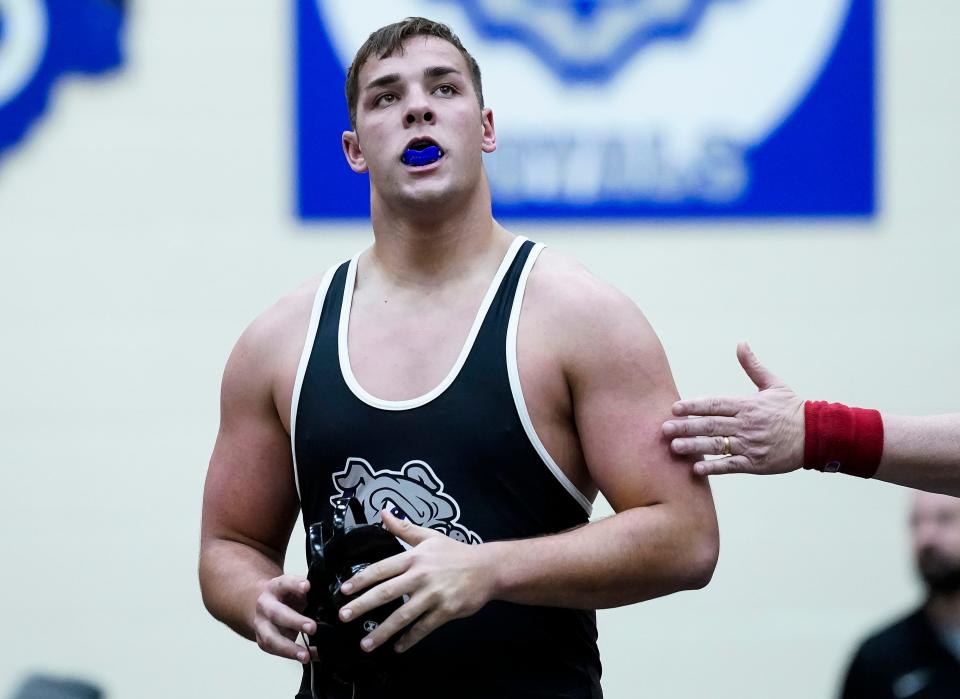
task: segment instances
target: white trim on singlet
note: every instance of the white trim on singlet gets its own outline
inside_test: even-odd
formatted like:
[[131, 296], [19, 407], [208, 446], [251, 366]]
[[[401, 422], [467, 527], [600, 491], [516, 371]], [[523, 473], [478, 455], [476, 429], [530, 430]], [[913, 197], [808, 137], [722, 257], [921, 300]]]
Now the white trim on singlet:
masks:
[[290, 435], [293, 465], [296, 490], [299, 500], [301, 495], [299, 482], [296, 449], [296, 424], [299, 400], [305, 375], [313, 349], [324, 301], [332, 279], [339, 265], [335, 265], [326, 271], [321, 280], [314, 298], [305, 341], [301, 354], [291, 400], [290, 429]]
[[359, 254], [351, 260], [346, 280], [341, 311], [338, 338], [338, 348], [341, 372], [344, 380], [351, 391], [359, 400], [373, 407], [390, 411], [400, 411], [420, 407], [437, 398], [450, 386], [459, 374], [472, 348], [484, 320], [503, 279], [522, 244], [526, 239], [518, 236], [510, 245], [482, 301], [473, 324], [457, 359], [447, 375], [439, 385], [421, 396], [405, 400], [385, 400], [374, 396], [366, 391], [355, 378], [350, 362], [348, 346], [348, 329]]
[[570, 480], [549, 454], [534, 427], [526, 405], [520, 380], [517, 356], [517, 342], [520, 313], [526, 285], [530, 273], [539, 255], [545, 247], [538, 243], [530, 252], [520, 276], [511, 311], [506, 340], [506, 352], [507, 366], [511, 390], [519, 417], [530, 442], [546, 466], [557, 480], [586, 512], [589, 517], [592, 513], [592, 503]]

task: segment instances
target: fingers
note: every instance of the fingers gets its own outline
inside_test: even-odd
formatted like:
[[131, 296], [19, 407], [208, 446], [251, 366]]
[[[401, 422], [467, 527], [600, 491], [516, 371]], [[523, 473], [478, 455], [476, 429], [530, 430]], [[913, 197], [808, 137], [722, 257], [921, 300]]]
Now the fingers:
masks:
[[305, 648], [296, 644], [293, 640], [298, 633], [314, 634], [316, 630], [316, 622], [298, 613], [290, 604], [302, 609], [305, 604], [309, 583], [302, 577], [285, 575], [272, 579], [257, 600], [253, 626], [258, 646], [264, 651], [277, 656], [297, 660], [305, 664], [309, 659], [309, 654]]
[[439, 611], [435, 611], [426, 615], [417, 622], [395, 645], [395, 649], [399, 654], [408, 650], [435, 630], [448, 621], [444, 614]]
[[257, 644], [264, 651], [276, 656], [296, 660], [305, 664], [309, 659], [309, 653], [305, 648], [295, 643], [292, 639], [296, 637], [296, 630], [291, 629], [287, 632], [289, 636], [282, 632], [279, 627], [265, 617], [259, 615], [254, 623]]
[[260, 609], [263, 616], [280, 629], [288, 629], [294, 632], [302, 632], [313, 635], [316, 629], [316, 623], [307, 617], [300, 614], [290, 607], [275, 599], [267, 598], [260, 605]]
[[377, 628], [361, 641], [361, 647], [366, 651], [372, 651], [398, 634], [415, 621], [417, 622], [394, 644], [394, 649], [399, 653], [405, 652], [449, 620], [444, 612], [438, 608], [429, 611], [430, 605], [422, 600], [426, 597], [422, 595], [417, 598], [413, 598], [394, 613]]
[[398, 634], [415, 621], [428, 610], [429, 605], [426, 601], [426, 595], [419, 595], [412, 598], [393, 613], [373, 631], [361, 641], [361, 647], [366, 651], [371, 651], [385, 643]]
[[[384, 582], [369, 590], [343, 607], [340, 611], [340, 619], [345, 622], [361, 617], [371, 610], [400, 598], [408, 592], [407, 587], [408, 580], [401, 576]], [[347, 587], [345, 582], [341, 589]], [[355, 580], [357, 575], [351, 581]]]
[[[346, 594], [355, 594], [381, 581], [400, 575], [409, 568], [409, 558], [405, 552], [371, 565], [344, 583], [341, 589]], [[427, 539], [444, 535], [437, 531], [418, 526], [407, 520], [402, 520], [391, 514], [388, 510], [384, 508], [381, 512], [381, 519], [387, 531], [411, 546], [415, 546]]]
[[386, 509], [381, 511], [381, 518], [387, 530], [395, 536], [410, 545], [415, 546], [425, 540], [431, 538], [438, 536], [444, 536], [440, 532], [419, 526], [408, 520], [402, 520], [396, 517]]
[[306, 605], [307, 594], [309, 590], [310, 584], [304, 577], [291, 575], [283, 575], [271, 580], [268, 586], [268, 590], [272, 595], [278, 599], [286, 602], [291, 606], [297, 609], [303, 609]]
[[[679, 455], [722, 454], [724, 451], [724, 441], [722, 436], [706, 437], [681, 438], [672, 440], [671, 444], [671, 448], [674, 453]], [[729, 438], [731, 452], [734, 454], [740, 454], [739, 444], [736, 438]]]
[[694, 470], [697, 475], [703, 476], [720, 475], [736, 473], [754, 473], [752, 463], [747, 457], [740, 455], [720, 459], [697, 462], [694, 466]]
[[737, 345], [737, 357], [742, 367], [758, 389], [763, 390], [773, 387], [782, 383], [779, 378], [762, 365], [757, 357], [750, 348], [748, 343], [742, 342]]
[[356, 594], [380, 582], [397, 576], [405, 572], [409, 566], [409, 554], [405, 552], [390, 557], [368, 566], [362, 571], [342, 584], [341, 591], [346, 595]]
[[662, 431], [665, 437], [703, 436], [718, 436], [733, 435], [738, 431], [740, 424], [738, 420], [734, 418], [710, 416], [712, 417], [699, 417], [668, 421], [663, 424]]
[[688, 399], [675, 402], [672, 407], [673, 414], [678, 417], [695, 416], [722, 416], [733, 417], [737, 415], [742, 406], [742, 399], [721, 397], [708, 397], [704, 398]]

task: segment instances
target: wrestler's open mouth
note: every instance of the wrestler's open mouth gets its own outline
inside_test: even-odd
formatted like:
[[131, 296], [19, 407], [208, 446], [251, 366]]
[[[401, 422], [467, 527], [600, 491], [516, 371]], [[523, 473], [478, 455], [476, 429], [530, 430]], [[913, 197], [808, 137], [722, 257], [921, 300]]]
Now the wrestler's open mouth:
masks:
[[444, 150], [436, 142], [429, 138], [415, 138], [408, 144], [400, 159], [403, 164], [415, 167], [422, 167], [438, 161], [445, 155]]

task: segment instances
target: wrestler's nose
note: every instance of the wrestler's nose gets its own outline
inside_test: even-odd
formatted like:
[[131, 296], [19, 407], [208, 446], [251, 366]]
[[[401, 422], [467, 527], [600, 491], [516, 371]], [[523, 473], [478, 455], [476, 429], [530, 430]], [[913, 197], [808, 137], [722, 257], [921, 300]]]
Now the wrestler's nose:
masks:
[[405, 112], [404, 117], [407, 126], [412, 126], [420, 124], [433, 124], [435, 121], [435, 115], [431, 108], [426, 96], [418, 91], [411, 93], [408, 99], [407, 108]]

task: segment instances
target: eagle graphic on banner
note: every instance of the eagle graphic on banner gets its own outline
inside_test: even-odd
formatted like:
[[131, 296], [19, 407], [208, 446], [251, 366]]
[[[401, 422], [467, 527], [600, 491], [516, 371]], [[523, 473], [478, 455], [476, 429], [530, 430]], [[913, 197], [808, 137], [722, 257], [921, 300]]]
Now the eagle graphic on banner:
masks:
[[436, 0], [461, 4], [477, 32], [491, 40], [506, 40], [520, 43], [535, 54], [561, 78], [573, 82], [603, 82], [611, 78], [633, 56], [654, 41], [689, 37], [696, 29], [710, 4], [721, 2], [733, 2], [738, 0]]

